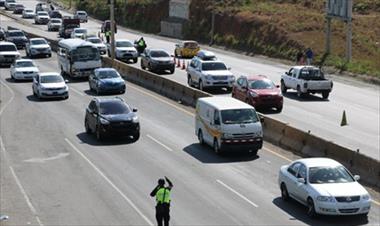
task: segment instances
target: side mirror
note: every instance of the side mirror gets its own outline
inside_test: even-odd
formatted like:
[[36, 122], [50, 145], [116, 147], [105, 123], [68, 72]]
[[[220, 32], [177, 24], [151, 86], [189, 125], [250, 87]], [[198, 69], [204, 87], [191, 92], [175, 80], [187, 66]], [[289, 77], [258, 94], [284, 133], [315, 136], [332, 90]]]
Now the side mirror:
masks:
[[264, 123], [265, 119], [263, 116], [259, 116], [261, 124], [262, 123]]
[[305, 178], [297, 178], [297, 182], [303, 184], [305, 184], [306, 181]]
[[276, 85], [276, 88], [280, 88], [280, 85]]
[[226, 68], [229, 70], [231, 70], [231, 67]]
[[355, 181], [359, 181], [360, 180], [360, 176], [358, 175], [354, 175], [354, 177]]
[[69, 83], [69, 80], [66, 79], [65, 81], [64, 79], [65, 83]]
[[286, 75], [289, 75], [289, 72], [285, 72]]
[[139, 110], [137, 108], [133, 108], [132, 110], [133, 112], [137, 112]]

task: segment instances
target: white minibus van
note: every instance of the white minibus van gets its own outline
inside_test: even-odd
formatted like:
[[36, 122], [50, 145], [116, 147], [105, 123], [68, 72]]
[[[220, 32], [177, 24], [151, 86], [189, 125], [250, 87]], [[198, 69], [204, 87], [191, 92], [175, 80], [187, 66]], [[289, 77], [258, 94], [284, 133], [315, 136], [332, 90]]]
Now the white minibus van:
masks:
[[213, 147], [214, 151], [218, 154], [227, 151], [249, 151], [256, 155], [259, 149], [261, 149], [263, 144], [263, 132], [260, 119], [253, 107], [245, 103], [230, 97], [205, 97], [198, 99], [196, 106], [195, 129], [195, 133], [198, 137], [200, 144], [207, 144]]
[[66, 74], [72, 77], [87, 77], [93, 73], [94, 69], [100, 68], [102, 64], [99, 51], [95, 45], [91, 43], [81, 39], [63, 39], [58, 44], [58, 65], [61, 70], [61, 74], [64, 75]]

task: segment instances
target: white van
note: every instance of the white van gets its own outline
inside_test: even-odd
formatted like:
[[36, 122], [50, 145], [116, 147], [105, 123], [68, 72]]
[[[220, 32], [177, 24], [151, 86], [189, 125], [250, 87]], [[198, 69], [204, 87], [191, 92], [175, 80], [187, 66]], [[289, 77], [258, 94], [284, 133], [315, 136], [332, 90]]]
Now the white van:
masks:
[[253, 107], [245, 103], [230, 97], [206, 97], [204, 98], [199, 98], [196, 105], [195, 129], [195, 133], [198, 137], [200, 144], [207, 144], [213, 147], [214, 151], [219, 154], [224, 151], [235, 150], [233, 151], [241, 150], [250, 151], [256, 155], [258, 150], [262, 148], [263, 142], [263, 132], [260, 119]]
[[63, 39], [58, 44], [58, 65], [61, 70], [61, 74], [64, 75], [66, 74], [72, 77], [87, 77], [95, 71], [93, 70], [102, 66], [100, 55], [98, 48], [93, 44], [84, 40], [80, 39]]

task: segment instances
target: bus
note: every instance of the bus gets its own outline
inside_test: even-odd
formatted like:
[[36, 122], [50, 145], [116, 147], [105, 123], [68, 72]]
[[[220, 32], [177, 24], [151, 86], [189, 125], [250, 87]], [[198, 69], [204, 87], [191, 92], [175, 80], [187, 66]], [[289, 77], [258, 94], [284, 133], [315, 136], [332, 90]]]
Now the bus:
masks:
[[71, 77], [87, 77], [93, 73], [94, 69], [100, 68], [102, 64], [99, 51], [95, 45], [90, 42], [80, 39], [63, 39], [58, 44], [58, 65], [61, 70], [61, 75], [68, 75]]

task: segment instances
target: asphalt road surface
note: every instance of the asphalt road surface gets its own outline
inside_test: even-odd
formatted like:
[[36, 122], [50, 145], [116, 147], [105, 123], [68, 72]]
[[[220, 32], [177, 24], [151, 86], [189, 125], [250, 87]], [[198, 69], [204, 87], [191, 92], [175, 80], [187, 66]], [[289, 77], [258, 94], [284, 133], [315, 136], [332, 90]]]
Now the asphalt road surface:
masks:
[[[0, 71], [0, 106], [1, 186], [1, 212], [10, 216], [10, 220], [2, 224], [10, 225], [153, 225], [155, 200], [148, 195], [156, 184], [158, 178], [166, 176], [173, 180], [171, 219], [172, 225], [363, 225], [379, 225], [379, 206], [375, 202], [367, 220], [351, 217], [324, 217], [314, 220], [308, 218], [304, 207], [294, 202], [286, 203], [281, 200], [277, 180], [279, 167], [298, 157], [266, 143], [257, 158], [251, 154], [218, 156], [214, 154], [210, 148], [200, 146], [194, 134], [194, 118], [193, 111], [147, 90], [128, 83], [126, 94], [120, 95], [132, 106], [138, 109], [142, 129], [141, 139], [134, 143], [124, 140], [111, 140], [100, 143], [92, 136], [85, 133], [83, 124], [85, 108], [95, 95], [89, 91], [88, 82], [75, 80], [70, 82], [70, 98], [66, 100], [38, 100], [32, 96], [31, 82], [13, 82], [10, 78], [9, 69], [3, 67]], [[41, 72], [58, 71], [55, 53], [51, 59], [35, 59]], [[373, 192], [374, 197], [379, 195]]]
[[[328, 101], [324, 100], [318, 96], [311, 96], [305, 99], [298, 99], [295, 93], [289, 93], [285, 95], [283, 112], [279, 114], [272, 112], [265, 112], [267, 116], [275, 118], [288, 123], [305, 131], [309, 131], [319, 136], [355, 150], [359, 149], [361, 153], [363, 153], [376, 159], [380, 159], [380, 123], [379, 119], [380, 103], [380, 91], [379, 87], [336, 76], [330, 76], [334, 82], [334, 87]], [[250, 57], [203, 46], [203, 47], [216, 52], [218, 58], [224, 61], [232, 68], [232, 72], [237, 76], [242, 75], [259, 74], [266, 75], [277, 84], [279, 84], [281, 74], [290, 69], [290, 65], [285, 65], [268, 59], [257, 57]], [[132, 41], [144, 36], [149, 47], [165, 49], [170, 53], [174, 53], [174, 46], [177, 40], [138, 32], [125, 29], [119, 27], [116, 37], [128, 39]], [[47, 32], [47, 25], [31, 25], [35, 20], [28, 20], [31, 26], [25, 28], [36, 31], [38, 29], [45, 31], [43, 34], [51, 38], [57, 38], [57, 32]], [[161, 75], [179, 82], [186, 84], [187, 80], [187, 76], [186, 71], [177, 69], [174, 75]], [[90, 33], [97, 34], [100, 29], [101, 22], [91, 19], [86, 23], [80, 25], [89, 29]], [[28, 8], [34, 9], [37, 1], [33, 0], [19, 0]], [[347, 115], [348, 126], [342, 127], [340, 125], [344, 109]], [[134, 67], [141, 67], [138, 62]], [[230, 95], [223, 92], [222, 95]]]

